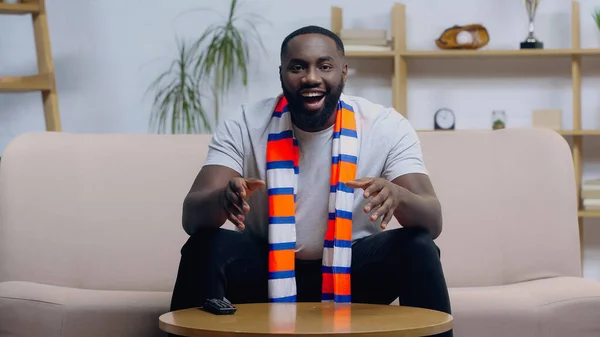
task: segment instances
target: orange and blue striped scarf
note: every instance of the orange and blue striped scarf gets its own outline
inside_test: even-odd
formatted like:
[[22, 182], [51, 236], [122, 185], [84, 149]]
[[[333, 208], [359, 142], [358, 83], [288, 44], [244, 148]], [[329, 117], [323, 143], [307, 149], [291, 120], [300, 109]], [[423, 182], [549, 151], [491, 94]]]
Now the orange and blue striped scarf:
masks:
[[[295, 205], [299, 170], [299, 158], [298, 143], [293, 134], [292, 123], [287, 102], [284, 96], [280, 96], [273, 112], [268, 131], [268, 139], [266, 151], [266, 164], [269, 210], [269, 273], [268, 290], [270, 302], [296, 302], [295, 262], [296, 230]], [[345, 102], [343, 94], [338, 102], [332, 144], [332, 157], [328, 222], [324, 242], [322, 269], [322, 302], [351, 303], [350, 269], [351, 265], [352, 217], [354, 190], [344, 183], [355, 179], [358, 153], [358, 141], [357, 122], [353, 107]]]

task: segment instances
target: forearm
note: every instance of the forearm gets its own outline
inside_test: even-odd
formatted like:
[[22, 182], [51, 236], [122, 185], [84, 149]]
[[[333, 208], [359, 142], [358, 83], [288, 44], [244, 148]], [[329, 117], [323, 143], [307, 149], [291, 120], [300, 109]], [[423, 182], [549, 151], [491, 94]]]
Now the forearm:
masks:
[[413, 193], [406, 189], [401, 188], [404, 195], [400, 200], [401, 201], [395, 210], [394, 215], [400, 224], [407, 228], [414, 227], [426, 229], [435, 240], [441, 233], [442, 227], [441, 205], [436, 197], [427, 195], [421, 196]]
[[217, 189], [217, 190], [205, 192], [192, 192], [187, 195], [183, 204], [183, 215], [182, 220], [184, 229], [188, 235], [193, 235], [199, 230], [207, 228], [218, 228], [222, 226], [228, 218], [223, 206], [223, 189]]

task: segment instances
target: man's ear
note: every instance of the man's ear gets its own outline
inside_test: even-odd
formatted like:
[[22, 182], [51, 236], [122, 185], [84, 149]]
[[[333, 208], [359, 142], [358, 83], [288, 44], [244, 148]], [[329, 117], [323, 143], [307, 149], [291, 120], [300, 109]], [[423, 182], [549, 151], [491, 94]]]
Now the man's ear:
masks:
[[343, 68], [343, 79], [345, 84], [347, 77], [347, 73], [348, 69], [347, 68], [347, 64], [345, 64]]

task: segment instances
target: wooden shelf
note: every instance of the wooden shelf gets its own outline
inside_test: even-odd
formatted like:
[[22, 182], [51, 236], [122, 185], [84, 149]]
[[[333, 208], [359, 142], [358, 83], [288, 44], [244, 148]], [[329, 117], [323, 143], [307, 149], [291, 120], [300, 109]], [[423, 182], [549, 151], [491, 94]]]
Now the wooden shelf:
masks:
[[528, 50], [522, 50], [519, 49], [515, 50], [442, 50], [420, 51], [405, 51], [400, 53], [400, 55], [406, 58], [455, 58], [478, 57], [570, 57], [578, 55], [600, 55], [600, 49], [542, 49], [538, 50], [534, 49]]
[[[600, 130], [558, 130], [556, 132], [564, 136], [600, 136]], [[446, 132], [467, 131], [491, 131], [491, 129], [470, 129], [448, 130], [428, 130], [422, 129], [416, 131], [421, 132]]]
[[[410, 67], [410, 61], [415, 60], [457, 59], [480, 58], [500, 59], [517, 58], [535, 60], [543, 58], [562, 58], [570, 62], [572, 101], [572, 130], [561, 130], [555, 131], [560, 135], [570, 137], [576, 190], [575, 195], [580, 196], [583, 172], [583, 136], [600, 136], [600, 130], [582, 130], [582, 59], [586, 56], [592, 57], [600, 55], [600, 49], [582, 49], [581, 44], [581, 14], [579, 1], [571, 1], [570, 30], [570, 48], [556, 49], [517, 49], [519, 41], [514, 41], [514, 49], [508, 50], [492, 50], [484, 48], [479, 50], [443, 50], [439, 49], [425, 50], [411, 50], [407, 49], [406, 4], [396, 2], [391, 11], [391, 27], [392, 51], [369, 51], [359, 52], [353, 51], [347, 52], [349, 57], [372, 58], [390, 58], [393, 62], [393, 70], [391, 74], [392, 90], [392, 107], [407, 119], [408, 85], [408, 75]], [[331, 25], [333, 32], [339, 34], [343, 26], [343, 15], [341, 7], [332, 7], [331, 18]], [[583, 235], [583, 218], [591, 217], [600, 219], [600, 211], [591, 211], [579, 210], [578, 223], [581, 235]], [[417, 130], [421, 132], [452, 132], [433, 130]], [[581, 200], [577, 196], [577, 204], [580, 208]], [[486, 130], [463, 130], [466, 131], [484, 131]]]
[[574, 53], [574, 55], [589, 56], [596, 56], [600, 55], [600, 49], [580, 49]]
[[600, 136], [600, 130], [559, 130], [561, 131], [556, 131], [560, 134], [566, 136]]
[[20, 3], [14, 4], [4, 3], [0, 2], [0, 14], [14, 14], [18, 15], [39, 13], [41, 9], [40, 5], [37, 3]]
[[395, 51], [359, 51], [351, 50], [346, 52], [346, 57], [359, 58], [393, 58], [396, 54], [407, 59], [418, 59], [422, 58], [426, 59], [449, 58], [465, 58], [484, 57], [503, 58], [526, 57], [562, 57], [585, 56], [600, 56], [600, 49], [543, 49], [541, 50], [425, 50], [421, 51], [417, 50], [409, 50], [396, 53]]
[[14, 76], [0, 77], [0, 92], [18, 92], [41, 91], [46, 91], [52, 88], [50, 79], [48, 75], [34, 75], [30, 76], [21, 76], [23, 77]]
[[393, 51], [355, 51], [349, 50], [351, 51], [346, 51], [345, 55], [346, 57], [359, 58], [392, 58], [397, 54]]
[[592, 210], [581, 210], [578, 212], [578, 216], [581, 218], [600, 218], [600, 211]]

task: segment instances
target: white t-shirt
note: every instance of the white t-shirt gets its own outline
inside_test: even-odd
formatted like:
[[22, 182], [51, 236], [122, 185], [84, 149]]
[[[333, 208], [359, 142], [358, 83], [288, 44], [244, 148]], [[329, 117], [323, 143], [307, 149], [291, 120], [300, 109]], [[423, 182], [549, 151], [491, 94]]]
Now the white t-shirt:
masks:
[[[370, 177], [382, 177], [390, 181], [404, 174], [413, 173], [428, 174], [422, 156], [420, 144], [416, 132], [408, 120], [392, 108], [387, 108], [359, 97], [346, 95], [345, 99], [358, 108], [360, 133], [357, 170], [357, 178]], [[297, 236], [296, 255], [298, 259], [314, 260], [322, 258], [324, 237], [327, 226], [330, 183], [330, 173], [333, 127], [326, 130], [312, 133], [295, 128], [300, 154], [296, 210]], [[221, 165], [229, 167], [247, 178], [258, 178], [266, 181], [266, 147], [268, 134], [267, 126], [278, 98], [274, 97], [249, 105], [244, 105], [239, 113], [222, 122], [213, 135], [205, 165]], [[245, 220], [246, 230], [264, 240], [268, 239], [268, 199], [266, 187], [255, 192], [248, 201], [251, 209]], [[362, 189], [356, 189], [354, 199], [353, 222], [353, 241], [381, 231], [379, 225], [380, 221], [372, 222], [363, 210], [366, 201]]]

